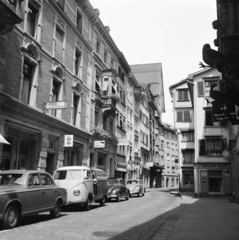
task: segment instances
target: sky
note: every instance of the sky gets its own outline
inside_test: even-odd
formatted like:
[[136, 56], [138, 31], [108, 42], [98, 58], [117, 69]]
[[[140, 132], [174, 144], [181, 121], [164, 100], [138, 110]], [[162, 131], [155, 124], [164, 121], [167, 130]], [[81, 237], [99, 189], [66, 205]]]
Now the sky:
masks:
[[190, 74], [202, 69], [199, 68], [199, 62], [203, 62], [202, 57], [202, 48], [204, 44], [209, 43], [212, 48], [216, 49], [213, 42], [216, 37], [216, 31], [212, 27], [212, 22], [217, 19], [216, 12], [216, 0], [122, 0], [90, 0], [93, 7], [99, 9], [100, 13], [100, 18], [104, 25], [110, 27], [110, 34], [120, 51], [122, 51], [129, 65], [137, 64], [158, 63], [162, 64], [166, 113], [162, 114], [164, 122], [173, 124], [173, 112], [171, 98], [168, 87], [186, 78]]

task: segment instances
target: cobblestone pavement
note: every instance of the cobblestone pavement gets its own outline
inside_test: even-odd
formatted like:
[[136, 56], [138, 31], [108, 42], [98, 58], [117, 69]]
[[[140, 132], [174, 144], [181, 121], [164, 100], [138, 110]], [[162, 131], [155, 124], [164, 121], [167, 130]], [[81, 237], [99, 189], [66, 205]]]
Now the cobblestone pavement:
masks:
[[123, 200], [119, 203], [113, 201], [108, 203], [104, 207], [100, 207], [99, 204], [93, 204], [91, 210], [87, 212], [78, 207], [67, 207], [63, 209], [61, 217], [56, 219], [51, 219], [48, 213], [41, 214], [34, 216], [23, 218], [20, 224], [17, 228], [10, 230], [0, 230], [0, 240], [42, 240], [40, 239], [49, 240], [56, 239], [59, 240], [72, 240], [70, 239], [89, 240], [100, 239], [121, 240], [125, 239], [130, 240], [140, 239], [145, 240], [167, 239], [171, 232], [177, 220], [180, 216], [184, 207], [180, 206], [181, 198], [171, 195], [166, 192], [162, 192], [155, 190], [146, 193], [144, 197], [135, 197], [131, 198], [127, 201]]

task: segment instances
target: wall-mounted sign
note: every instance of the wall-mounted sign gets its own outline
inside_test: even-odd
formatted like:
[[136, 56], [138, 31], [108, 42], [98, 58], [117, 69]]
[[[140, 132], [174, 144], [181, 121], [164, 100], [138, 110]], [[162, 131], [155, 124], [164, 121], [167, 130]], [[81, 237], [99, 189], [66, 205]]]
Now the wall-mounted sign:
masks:
[[94, 141], [94, 148], [105, 148], [105, 141], [103, 140], [99, 141]]
[[228, 150], [224, 150], [222, 153], [223, 158], [228, 159], [230, 158], [230, 151]]
[[58, 101], [56, 102], [48, 102], [44, 103], [46, 104], [45, 106], [47, 110], [60, 109], [65, 109], [67, 106], [66, 102], [62, 101]]
[[74, 135], [64, 135], [64, 147], [73, 147], [73, 145]]

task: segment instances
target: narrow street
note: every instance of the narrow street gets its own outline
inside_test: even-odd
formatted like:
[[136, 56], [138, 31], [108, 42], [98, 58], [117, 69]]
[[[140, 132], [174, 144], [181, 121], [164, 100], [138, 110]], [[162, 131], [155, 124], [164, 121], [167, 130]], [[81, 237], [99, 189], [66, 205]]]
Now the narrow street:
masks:
[[172, 218], [176, 220], [180, 216], [177, 214], [175, 215], [173, 210], [181, 204], [181, 198], [171, 195], [167, 192], [160, 192], [156, 190], [155, 191], [147, 192], [144, 197], [139, 198], [135, 197], [130, 198], [129, 201], [122, 200], [120, 203], [114, 201], [106, 203], [105, 207], [100, 207], [99, 204], [93, 204], [92, 209], [88, 212], [83, 211], [82, 209], [69, 207], [63, 209], [61, 218], [55, 219], [51, 219], [49, 213], [39, 214], [38, 216], [34, 216], [23, 218], [20, 224], [17, 228], [10, 230], [0, 230], [0, 239], [2, 240], [19, 239], [29, 240], [38, 239], [78, 239], [82, 240], [99, 239], [151, 239], [160, 227], [168, 223], [171, 227], [166, 232], [169, 236], [175, 221], [172, 222]]

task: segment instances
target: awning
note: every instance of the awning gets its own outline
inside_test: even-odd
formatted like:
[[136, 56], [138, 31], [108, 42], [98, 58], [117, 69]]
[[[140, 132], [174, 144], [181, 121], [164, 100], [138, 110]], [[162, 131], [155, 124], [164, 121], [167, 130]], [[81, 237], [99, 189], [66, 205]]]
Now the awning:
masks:
[[8, 144], [11, 145], [4, 137], [0, 134], [0, 143]]

